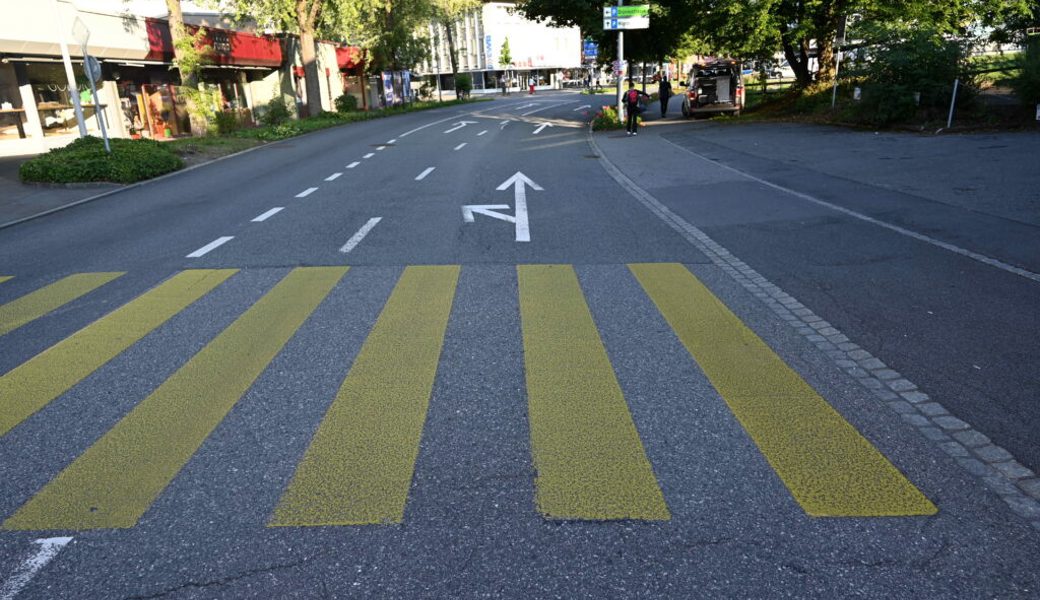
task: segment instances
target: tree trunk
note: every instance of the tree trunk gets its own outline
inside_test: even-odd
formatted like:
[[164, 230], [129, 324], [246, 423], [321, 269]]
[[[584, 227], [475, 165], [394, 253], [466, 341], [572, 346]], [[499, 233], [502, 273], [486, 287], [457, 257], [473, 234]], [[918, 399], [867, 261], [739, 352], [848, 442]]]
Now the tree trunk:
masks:
[[452, 73], [452, 79], [457, 99], [459, 96], [459, 88], [457, 78], [458, 72], [458, 68], [456, 51], [453, 28], [454, 23], [445, 23], [446, 37], [448, 45], [450, 62]]
[[183, 45], [185, 40], [189, 38], [184, 25], [180, 0], [166, 0], [169, 15], [168, 20], [174, 51], [175, 60], [177, 64], [182, 86], [198, 89], [198, 82], [195, 73], [189, 69], [185, 69], [182, 65], [184, 57]]
[[803, 40], [799, 45], [797, 50], [788, 35], [788, 31], [783, 31], [782, 44], [784, 54], [795, 75], [798, 86], [804, 89], [812, 86], [812, 74], [809, 69], [808, 60], [807, 43]]
[[314, 33], [321, 6], [322, 0], [296, 0], [296, 14], [299, 28], [301, 53], [305, 75], [306, 93], [305, 111], [308, 116], [316, 116], [322, 112], [321, 97]]
[[[817, 81], [829, 83], [835, 76], [835, 47], [836, 39], [844, 37], [844, 23], [847, 0], [836, 0], [827, 6], [816, 23], [817, 39], [818, 74]], [[844, 39], [840, 39], [838, 43], [844, 43]]]

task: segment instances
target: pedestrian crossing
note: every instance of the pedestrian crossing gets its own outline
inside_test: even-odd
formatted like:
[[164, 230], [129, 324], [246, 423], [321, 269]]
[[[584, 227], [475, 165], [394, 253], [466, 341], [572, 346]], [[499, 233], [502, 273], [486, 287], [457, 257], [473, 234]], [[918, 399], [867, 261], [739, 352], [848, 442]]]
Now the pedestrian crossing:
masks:
[[[269, 365], [332, 292], [352, 277], [348, 267], [299, 267], [291, 270], [230, 324], [10, 514], [1, 516], [3, 530], [82, 530], [129, 528], [137, 525]], [[273, 527], [346, 526], [404, 522], [426, 420], [442, 357], [463, 266], [411, 266], [403, 269], [310, 440], [265, 525]], [[520, 265], [515, 272], [535, 497], [531, 508], [548, 520], [621, 520], [668, 521], [673, 515], [623, 391], [573, 265]], [[676, 336], [801, 508], [810, 516], [855, 517], [931, 515], [938, 510], [924, 494], [731, 311], [687, 267], [677, 264], [632, 264], [627, 269]], [[54, 417], [40, 411], [178, 314], [237, 275], [236, 269], [182, 270], [0, 376], [0, 448], [26, 420]], [[0, 337], [89, 294], [99, 294], [123, 273], [74, 274], [0, 305]]]

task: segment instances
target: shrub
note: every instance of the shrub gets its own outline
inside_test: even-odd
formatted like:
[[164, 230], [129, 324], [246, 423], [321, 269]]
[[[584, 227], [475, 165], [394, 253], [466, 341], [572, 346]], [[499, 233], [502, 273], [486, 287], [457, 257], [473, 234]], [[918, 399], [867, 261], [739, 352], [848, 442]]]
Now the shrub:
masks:
[[619, 121], [617, 111], [615, 107], [608, 106], [604, 106], [602, 110], [596, 114], [592, 122], [592, 127], [594, 131], [605, 130], [616, 130], [623, 128], [623, 123]]
[[183, 161], [160, 143], [153, 140], [110, 139], [111, 154], [106, 153], [102, 139], [89, 136], [77, 140], [62, 148], [53, 149], [22, 164], [19, 173], [22, 180], [28, 182], [66, 183], [85, 182], [105, 182], [130, 183], [154, 177], [183, 168]]
[[459, 74], [456, 79], [455, 86], [457, 93], [462, 97], [467, 97], [473, 88], [472, 77], [468, 74]]
[[215, 113], [214, 118], [216, 129], [218, 135], [227, 135], [235, 131], [240, 128], [240, 124], [238, 120], [238, 115], [234, 112], [222, 112], [224, 111]]
[[278, 125], [286, 122], [290, 120], [294, 111], [287, 101], [281, 98], [276, 98], [269, 102], [259, 119], [262, 124], [269, 126]]
[[1024, 105], [1032, 106], [1040, 102], [1040, 40], [1033, 39], [1027, 44], [1022, 57], [1022, 68], [1020, 74], [1011, 81], [1015, 93]]
[[343, 94], [335, 100], [336, 111], [342, 113], [353, 112], [358, 110], [358, 101], [356, 97], [348, 94]]

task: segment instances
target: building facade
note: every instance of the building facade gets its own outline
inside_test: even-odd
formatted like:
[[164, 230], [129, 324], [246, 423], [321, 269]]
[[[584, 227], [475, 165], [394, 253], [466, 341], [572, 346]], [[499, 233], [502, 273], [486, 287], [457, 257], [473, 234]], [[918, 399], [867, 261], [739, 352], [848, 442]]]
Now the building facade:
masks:
[[[515, 11], [515, 3], [492, 2], [467, 13], [452, 25], [457, 54], [459, 73], [470, 74], [473, 84], [473, 94], [500, 92], [504, 83], [511, 89], [526, 88], [531, 80], [535, 80], [537, 89], [553, 89], [563, 87], [566, 72], [581, 67], [581, 36], [578, 27], [561, 28], [526, 19]], [[417, 68], [420, 76], [439, 77], [442, 89], [453, 90], [455, 86], [451, 78], [451, 65], [445, 26], [434, 21], [429, 28], [433, 56]], [[502, 48], [508, 39], [511, 58], [510, 64], [501, 64]]]

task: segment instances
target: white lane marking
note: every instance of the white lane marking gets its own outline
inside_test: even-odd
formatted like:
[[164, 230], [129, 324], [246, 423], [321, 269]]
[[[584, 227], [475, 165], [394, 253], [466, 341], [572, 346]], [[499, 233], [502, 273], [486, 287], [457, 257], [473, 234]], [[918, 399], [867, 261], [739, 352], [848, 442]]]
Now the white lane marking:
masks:
[[21, 563], [10, 577], [0, 585], [0, 600], [12, 600], [31, 580], [43, 568], [74, 538], [71, 537], [54, 537], [34, 540], [33, 544], [39, 544], [39, 549], [31, 556]]
[[461, 149], [467, 145], [467, 144], [468, 143], [464, 142], [462, 143], [461, 143], [454, 148], [455, 151], [457, 151]]
[[500, 129], [504, 129], [504, 127], [508, 125], [511, 122], [508, 120], [502, 120], [500, 124]]
[[866, 222], [882, 227], [900, 234], [935, 246], [1034, 281], [1040, 282], [1040, 275], [993, 258], [916, 232], [819, 199], [807, 194], [793, 190], [757, 177], [730, 166], [714, 161], [662, 137], [667, 142], [711, 164], [715, 165], [766, 186]]
[[464, 222], [470, 223], [475, 222], [475, 215], [479, 214], [512, 223], [516, 223], [516, 218], [512, 215], [504, 214], [496, 212], [498, 210], [508, 210], [511, 206], [503, 204], [504, 205], [463, 205], [462, 210]]
[[186, 258], [198, 258], [203, 256], [214, 249], [233, 239], [233, 236], [223, 236], [211, 242], [186, 256]]
[[414, 179], [417, 181], [421, 181], [422, 180], [432, 172], [435, 170], [435, 167], [428, 167]]
[[459, 116], [457, 115], [453, 115], [427, 124], [408, 131], [399, 135], [398, 137], [405, 137], [419, 131], [438, 124], [455, 119]]
[[296, 195], [295, 198], [304, 198], [308, 196], [319, 189], [318, 187], [311, 187]]
[[278, 213], [284, 209], [284, 207], [276, 207], [267, 211], [251, 220], [253, 222], [262, 222], [273, 216]]
[[575, 112], [580, 111], [584, 109], [588, 109], [591, 108], [591, 105], [582, 105], [572, 110], [572, 112]]
[[366, 154], [361, 158], [365, 159], [368, 159], [374, 156], [374, 153], [370, 153], [372, 152]]
[[445, 134], [450, 133], [463, 128], [469, 124], [475, 124], [478, 122], [472, 121], [461, 120], [455, 123], [454, 122], [454, 127], [444, 131]]
[[515, 211], [515, 238], [517, 242], [530, 242], [530, 236], [526, 197], [526, 187], [529, 185], [532, 189], [543, 192], [543, 188], [519, 171], [512, 176], [495, 189], [501, 191], [513, 185], [514, 189]]
[[532, 114], [553, 108], [573, 103], [575, 101], [569, 101], [571, 102], [566, 102], [554, 104], [540, 108], [529, 111], [521, 114], [521, 116], [528, 116]]
[[488, 131], [489, 130], [483, 130], [477, 134], [478, 137], [481, 136], [485, 135]]
[[331, 175], [324, 180], [327, 181], [333, 181], [338, 178], [342, 175], [342, 172], [336, 172]]
[[356, 167], [361, 163], [357, 161], [355, 161], [345, 166], [348, 169], [352, 169]]
[[547, 127], [553, 127], [552, 123], [546, 122], [545, 122], [541, 124], [534, 130], [533, 135], [538, 135], [541, 131]]
[[340, 250], [341, 253], [348, 253], [353, 250], [376, 225], [381, 221], [381, 216], [372, 218], [354, 234]]
[[381, 145], [376, 148], [377, 151], [381, 151], [385, 149], [388, 146], [382, 145]]

